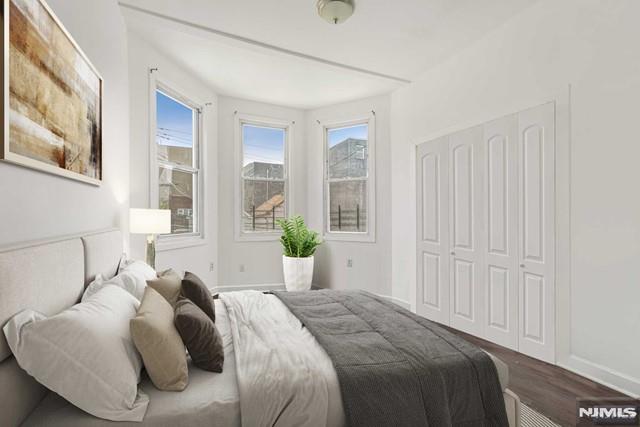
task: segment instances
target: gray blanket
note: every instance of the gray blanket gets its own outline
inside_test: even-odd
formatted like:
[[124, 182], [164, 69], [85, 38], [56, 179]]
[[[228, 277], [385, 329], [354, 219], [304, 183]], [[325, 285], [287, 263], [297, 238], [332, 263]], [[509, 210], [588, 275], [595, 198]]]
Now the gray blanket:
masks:
[[478, 348], [432, 322], [381, 298], [363, 291], [343, 291], [324, 290], [303, 292], [274, 292], [277, 296], [309, 330], [331, 358], [339, 379], [346, 419], [350, 426], [428, 426], [435, 427], [458, 426], [508, 426], [504, 402], [495, 366], [488, 355]]

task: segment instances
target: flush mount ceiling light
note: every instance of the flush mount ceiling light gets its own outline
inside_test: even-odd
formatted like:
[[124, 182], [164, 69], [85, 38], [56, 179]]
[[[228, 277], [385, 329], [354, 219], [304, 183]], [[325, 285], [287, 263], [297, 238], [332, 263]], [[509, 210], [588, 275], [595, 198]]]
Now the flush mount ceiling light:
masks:
[[345, 21], [353, 14], [355, 6], [354, 5], [354, 0], [317, 0], [317, 9], [320, 16], [327, 21], [333, 24], [339, 24]]

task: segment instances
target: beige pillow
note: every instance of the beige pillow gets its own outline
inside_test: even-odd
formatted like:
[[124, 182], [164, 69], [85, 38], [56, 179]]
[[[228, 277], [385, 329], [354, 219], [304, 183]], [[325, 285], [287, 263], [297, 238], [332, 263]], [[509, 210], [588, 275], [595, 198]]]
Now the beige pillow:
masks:
[[174, 308], [180, 295], [182, 278], [179, 274], [172, 269], [170, 269], [160, 273], [158, 278], [154, 280], [148, 280], [147, 285], [155, 290], [163, 296]]
[[188, 383], [188, 368], [185, 348], [180, 336], [174, 325], [174, 310], [166, 300], [156, 291], [152, 287], [147, 287], [135, 318], [131, 319], [130, 324], [131, 334], [135, 345], [141, 355], [148, 374], [154, 385], [160, 390], [175, 391], [183, 391]]

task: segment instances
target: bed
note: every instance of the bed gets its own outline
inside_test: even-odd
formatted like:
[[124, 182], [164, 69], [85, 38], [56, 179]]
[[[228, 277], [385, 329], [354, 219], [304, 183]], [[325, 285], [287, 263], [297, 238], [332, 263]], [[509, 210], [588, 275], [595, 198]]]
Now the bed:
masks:
[[[322, 398], [302, 380], [297, 384], [304, 387], [309, 397], [302, 407], [310, 402], [322, 401], [326, 415], [326, 425], [345, 425], [345, 415], [338, 378], [328, 356], [312, 335], [292, 313], [295, 309], [291, 304], [275, 295], [267, 295], [257, 292], [245, 292], [224, 296], [215, 302], [217, 315], [216, 322], [225, 343], [225, 364], [223, 373], [218, 374], [190, 368], [190, 382], [186, 390], [180, 393], [157, 391], [145, 377], [139, 386], [151, 397], [149, 407], [142, 423], [116, 423], [96, 418], [76, 408], [54, 393], [50, 392], [21, 370], [12, 356], [4, 336], [0, 337], [0, 389], [3, 397], [0, 401], [0, 425], [51, 426], [103, 426], [107, 425], [136, 426], [234, 426], [253, 425], [250, 417], [265, 413], [278, 400], [263, 393], [261, 400], [250, 394], [255, 390], [260, 390], [260, 385], [250, 384], [254, 379], [267, 377], [278, 382], [278, 376], [251, 371], [251, 367], [263, 367], [261, 363], [256, 363], [257, 358], [269, 358], [250, 349], [242, 342], [240, 325], [245, 324], [248, 316], [255, 316], [255, 322], [273, 322], [281, 327], [284, 323], [299, 339], [294, 345], [305, 345], [306, 363], [310, 363], [323, 378]], [[86, 285], [98, 274], [109, 278], [116, 274], [122, 253], [122, 236], [117, 229], [52, 241], [40, 242], [0, 250], [0, 324], [4, 324], [13, 315], [23, 309], [30, 308], [52, 316], [78, 302]], [[518, 426], [519, 400], [508, 388], [508, 373], [505, 364], [491, 356], [498, 375], [510, 426]], [[293, 420], [278, 420], [280, 426], [301, 424]], [[274, 333], [271, 338], [280, 339], [289, 333]], [[289, 377], [284, 382], [296, 384]], [[298, 388], [296, 395], [305, 395]], [[256, 425], [265, 421], [256, 418]], [[298, 357], [292, 350], [290, 357]], [[261, 308], [251, 310], [252, 305]], [[256, 408], [258, 403], [265, 406]]]

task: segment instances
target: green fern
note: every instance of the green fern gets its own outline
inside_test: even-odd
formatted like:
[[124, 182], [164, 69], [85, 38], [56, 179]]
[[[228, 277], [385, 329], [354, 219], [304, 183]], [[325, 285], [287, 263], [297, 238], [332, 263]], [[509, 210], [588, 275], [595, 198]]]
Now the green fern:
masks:
[[283, 246], [285, 256], [290, 257], [306, 258], [312, 256], [315, 252], [316, 248], [322, 243], [317, 232], [310, 230], [306, 225], [303, 218], [298, 215], [290, 218], [277, 220], [278, 224], [282, 230], [282, 234], [280, 241]]

